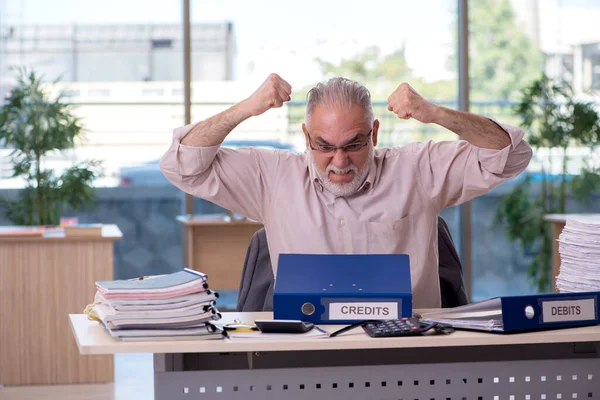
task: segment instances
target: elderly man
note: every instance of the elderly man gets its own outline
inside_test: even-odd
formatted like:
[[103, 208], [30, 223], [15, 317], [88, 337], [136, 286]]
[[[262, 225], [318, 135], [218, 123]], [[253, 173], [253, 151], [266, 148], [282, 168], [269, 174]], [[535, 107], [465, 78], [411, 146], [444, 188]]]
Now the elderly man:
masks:
[[505, 180], [515, 177], [527, 167], [532, 155], [531, 147], [523, 140], [523, 131], [513, 127], [499, 124], [485, 117], [444, 108], [428, 102], [404, 82], [390, 96], [388, 109], [403, 119], [413, 118], [423, 123], [435, 123], [452, 131], [465, 140], [415, 143], [402, 147], [376, 149], [379, 123], [374, 117], [369, 91], [357, 82], [342, 78], [335, 78], [317, 85], [308, 94], [304, 131], [307, 151], [302, 154], [253, 148], [235, 149], [219, 148], [224, 139], [242, 121], [290, 101], [291, 85], [273, 73], [251, 96], [221, 113], [198, 123], [175, 129], [171, 146], [161, 161], [161, 168], [166, 177], [181, 190], [263, 223], [266, 229], [272, 264], [276, 271], [279, 253], [363, 253], [402, 253], [410, 256], [413, 291], [413, 306], [417, 308], [440, 307], [437, 246], [437, 215], [443, 208], [459, 204], [485, 193]]

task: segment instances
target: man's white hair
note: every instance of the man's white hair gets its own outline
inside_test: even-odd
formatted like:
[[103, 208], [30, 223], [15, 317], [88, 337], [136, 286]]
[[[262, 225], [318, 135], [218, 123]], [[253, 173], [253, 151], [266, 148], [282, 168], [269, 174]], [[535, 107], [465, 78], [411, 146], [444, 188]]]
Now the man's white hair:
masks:
[[357, 82], [341, 77], [336, 77], [324, 82], [320, 82], [307, 93], [307, 103], [305, 119], [306, 125], [310, 128], [310, 122], [314, 109], [318, 106], [323, 106], [328, 109], [339, 108], [344, 108], [348, 109], [357, 104], [363, 108], [367, 122], [372, 126], [374, 119], [374, 115], [371, 100], [371, 95], [367, 88]]

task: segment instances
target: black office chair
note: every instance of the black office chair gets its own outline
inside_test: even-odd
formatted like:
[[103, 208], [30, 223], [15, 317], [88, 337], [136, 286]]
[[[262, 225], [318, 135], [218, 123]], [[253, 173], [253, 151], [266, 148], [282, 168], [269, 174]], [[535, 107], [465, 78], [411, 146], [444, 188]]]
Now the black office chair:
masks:
[[[273, 295], [274, 279], [266, 235], [264, 228], [259, 230], [253, 235], [246, 255], [241, 280], [236, 311], [240, 312], [273, 311]], [[447, 225], [442, 218], [438, 216], [438, 241], [439, 263], [439, 275], [442, 307], [447, 308], [467, 304], [468, 300], [465, 289], [462, 266]]]

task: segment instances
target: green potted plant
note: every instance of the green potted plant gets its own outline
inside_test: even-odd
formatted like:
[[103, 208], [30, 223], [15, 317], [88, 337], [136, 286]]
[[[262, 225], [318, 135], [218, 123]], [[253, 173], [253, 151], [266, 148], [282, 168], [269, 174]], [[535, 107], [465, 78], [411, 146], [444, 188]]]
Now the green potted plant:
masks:
[[[523, 90], [521, 100], [516, 107], [515, 111], [522, 121], [522, 126], [528, 134], [527, 138], [535, 152], [535, 160], [541, 166], [540, 179], [535, 181], [528, 175], [501, 202], [496, 214], [496, 223], [504, 226], [508, 238], [518, 241], [523, 249], [533, 253], [533, 257], [527, 273], [541, 292], [548, 291], [552, 283], [551, 268], [552, 248], [550, 223], [544, 221], [544, 215], [567, 212], [567, 198], [571, 195], [580, 201], [586, 202], [590, 200], [593, 193], [600, 188], [600, 167], [593, 164], [592, 157], [586, 158], [580, 171], [569, 175], [567, 150], [571, 147], [588, 148], [592, 152], [600, 142], [600, 118], [592, 103], [576, 99], [568, 85], [553, 81], [543, 74], [539, 79]], [[553, 174], [558, 167], [559, 173]]]
[[26, 184], [25, 188], [20, 190], [18, 199], [14, 201], [0, 199], [2, 205], [8, 218], [17, 225], [58, 225], [66, 206], [76, 209], [93, 204], [94, 194], [92, 184], [99, 175], [100, 164], [95, 161], [87, 161], [76, 163], [57, 176], [53, 171], [44, 167], [45, 161], [49, 154], [73, 148], [76, 142], [84, 133], [80, 121], [73, 112], [73, 106], [64, 101], [62, 94], [53, 99], [44, 88], [41, 78], [34, 73], [21, 70], [18, 75], [16, 83], [0, 107], [0, 143], [11, 150], [11, 161], [13, 165], [13, 177], [23, 178]]

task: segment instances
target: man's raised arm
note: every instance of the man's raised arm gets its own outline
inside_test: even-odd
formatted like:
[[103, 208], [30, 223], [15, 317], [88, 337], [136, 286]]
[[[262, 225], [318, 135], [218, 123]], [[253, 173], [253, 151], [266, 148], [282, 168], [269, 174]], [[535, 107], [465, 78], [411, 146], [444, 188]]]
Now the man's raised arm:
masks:
[[181, 140], [181, 144], [194, 147], [205, 147], [214, 146], [222, 143], [227, 135], [239, 124], [252, 116], [257, 116], [262, 114], [272, 108], [279, 108], [286, 102], [290, 100], [291, 90], [291, 85], [276, 74], [271, 74], [266, 80], [250, 97], [226, 110], [195, 125]]
[[388, 98], [389, 103], [388, 110], [393, 111], [399, 118], [406, 119], [413, 118], [423, 123], [435, 123], [455, 133], [471, 144], [480, 148], [501, 150], [511, 144], [510, 136], [503, 128], [488, 118], [470, 113], [453, 110], [428, 102], [407, 83], [403, 83]]
[[161, 170], [167, 179], [182, 191], [207, 200], [252, 219], [262, 220], [265, 208], [276, 181], [278, 167], [282, 156], [281, 152], [260, 150], [251, 148], [235, 149], [219, 148], [221, 144], [229, 133], [240, 123], [252, 116], [257, 116], [272, 108], [282, 107], [283, 103], [290, 100], [291, 86], [276, 74], [271, 74], [266, 80], [251, 96], [228, 109], [201, 122], [174, 129], [172, 144], [161, 160], [160, 165]]
[[435, 123], [459, 135], [464, 141], [432, 142], [413, 144], [411, 148], [417, 157], [422, 188], [431, 199], [435, 207], [439, 209], [462, 203], [487, 192], [505, 180], [513, 178], [526, 169], [532, 157], [532, 149], [523, 139], [524, 132], [520, 129], [504, 124], [499, 124], [488, 118], [470, 113], [453, 110], [430, 103], [422, 97], [408, 83], [402, 83], [388, 98], [388, 109], [404, 120], [413, 118], [423, 123]]

